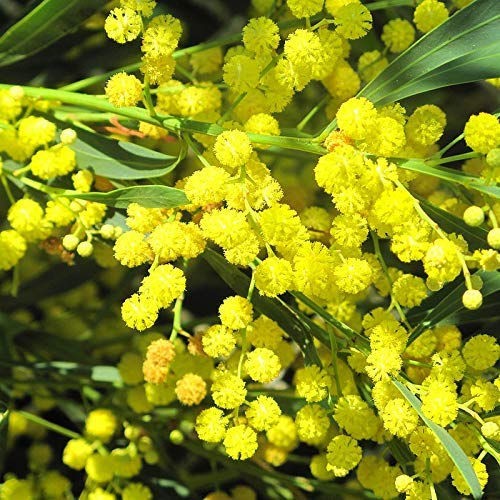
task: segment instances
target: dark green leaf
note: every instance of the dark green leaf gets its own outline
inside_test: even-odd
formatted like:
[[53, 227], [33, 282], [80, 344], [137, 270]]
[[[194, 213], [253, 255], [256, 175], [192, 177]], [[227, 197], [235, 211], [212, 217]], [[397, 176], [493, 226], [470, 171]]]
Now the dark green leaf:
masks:
[[162, 176], [173, 170], [177, 165], [177, 158], [157, 152], [133, 143], [112, 140], [99, 135], [80, 129], [78, 129], [78, 138], [71, 147], [76, 153], [79, 168], [86, 169], [92, 169], [95, 174], [111, 179], [126, 179], [130, 180], [152, 178]]
[[402, 162], [398, 167], [408, 170], [432, 176], [447, 181], [465, 186], [465, 187], [479, 191], [495, 198], [500, 199], [500, 186], [492, 185], [487, 184], [482, 178], [471, 175], [459, 170], [457, 170], [441, 166], [432, 166], [425, 163], [424, 160], [413, 159]]
[[5, 66], [23, 59], [45, 48], [73, 30], [82, 22], [103, 6], [102, 0], [45, 0], [2, 35], [0, 39], [0, 66]]
[[[316, 349], [313, 342], [313, 333], [318, 334], [318, 330], [322, 332], [319, 328], [306, 317], [299, 314], [291, 308], [284, 302], [278, 299], [271, 299], [262, 296], [255, 290], [252, 297], [252, 302], [256, 310], [274, 320], [297, 344], [303, 352], [306, 363], [321, 365]], [[250, 279], [244, 273], [228, 262], [219, 254], [208, 248], [203, 255], [206, 260], [217, 273], [238, 295], [246, 296], [250, 283]], [[323, 331], [323, 341], [329, 342], [328, 338]]]
[[405, 398], [412, 406], [429, 429], [433, 432], [444, 448], [470, 488], [474, 499], [480, 499], [482, 495], [481, 487], [477, 477], [467, 456], [457, 443], [445, 429], [428, 419], [423, 413], [421, 409], [422, 404], [418, 398], [413, 394], [399, 381], [393, 380], [393, 383]]
[[453, 85], [497, 77], [500, 73], [500, 2], [496, 0], [476, 0], [466, 7], [459, 10], [445, 22], [424, 36], [396, 59], [361, 91], [361, 95], [380, 105], [388, 103], [431, 90]]
[[67, 191], [61, 194], [68, 198], [77, 198], [101, 203], [118, 208], [127, 208], [130, 203], [137, 203], [146, 208], [173, 208], [179, 206], [188, 204], [189, 201], [183, 191], [172, 187], [156, 185], [148, 185], [146, 186], [135, 186], [119, 189], [104, 193], [98, 192], [83, 193]]
[[[462, 303], [462, 296], [466, 289], [465, 283], [461, 277], [447, 285], [424, 300], [420, 306], [411, 310], [407, 315], [408, 321], [412, 324], [417, 325], [415, 329], [410, 335], [408, 343], [412, 342], [422, 334], [424, 330], [432, 327], [446, 320], [449, 321], [456, 315], [465, 309]], [[483, 280], [483, 286], [481, 290], [484, 299], [500, 291], [500, 273], [494, 272], [479, 271], [475, 274]]]
[[474, 250], [488, 247], [487, 242], [487, 231], [481, 227], [473, 227], [469, 226], [460, 218], [435, 206], [424, 199], [420, 199], [420, 204], [424, 210], [434, 221], [438, 223], [441, 228], [448, 233], [454, 233], [461, 234], [467, 241], [471, 250]]

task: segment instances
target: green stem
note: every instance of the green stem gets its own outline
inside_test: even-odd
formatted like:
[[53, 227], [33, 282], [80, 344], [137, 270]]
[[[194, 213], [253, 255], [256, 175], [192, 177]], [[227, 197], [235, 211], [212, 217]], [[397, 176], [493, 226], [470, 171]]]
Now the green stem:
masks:
[[478, 157], [483, 156], [479, 153], [473, 152], [468, 152], [470, 153], [466, 153], [438, 159], [438, 160], [426, 162], [430, 166], [435, 166], [448, 163], [464, 160]]
[[9, 201], [12, 205], [15, 203], [15, 199], [13, 196], [9, 186], [6, 178], [4, 175], [0, 175], [0, 178], [5, 191], [9, 200]]
[[218, 119], [217, 123], [221, 125], [225, 122], [230, 115], [233, 110], [242, 102], [247, 95], [247, 91], [238, 95], [238, 96], [231, 104], [221, 117]]
[[334, 377], [337, 391], [337, 397], [342, 397], [342, 390], [339, 375], [337, 362], [338, 358], [338, 347], [335, 335], [330, 325], [327, 325], [327, 330], [329, 335], [331, 348], [332, 360], [333, 369], [334, 373]]
[[181, 317], [182, 313], [182, 309], [184, 297], [184, 292], [181, 296], [176, 299], [173, 311], [174, 311], [173, 325], [170, 337], [170, 340], [173, 341], [176, 339], [178, 333], [182, 331]]
[[36, 424], [43, 426], [49, 430], [73, 439], [81, 438], [81, 435], [77, 433], [59, 425], [53, 423], [43, 418], [33, 414], [25, 411], [19, 410], [17, 413]]
[[327, 103], [330, 98], [330, 96], [329, 95], [325, 95], [307, 114], [299, 123], [296, 128], [298, 129], [296, 130], [302, 131], [303, 129], [308, 123]]
[[150, 89], [150, 85], [149, 78], [145, 76], [144, 81], [143, 95], [144, 97], [143, 102], [149, 113], [151, 117], [155, 118], [157, 115], [152, 99]]

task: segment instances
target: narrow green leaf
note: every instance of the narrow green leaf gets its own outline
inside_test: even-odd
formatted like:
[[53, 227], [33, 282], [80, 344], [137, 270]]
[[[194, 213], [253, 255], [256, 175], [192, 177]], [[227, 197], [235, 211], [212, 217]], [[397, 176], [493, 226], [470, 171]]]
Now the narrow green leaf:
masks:
[[5, 406], [3, 402], [0, 402], [0, 471], [3, 471], [8, 448], [7, 442], [8, 438], [8, 432], [10, 412]]
[[103, 6], [102, 0], [44, 0], [17, 23], [4, 33], [0, 40], [0, 66], [5, 66], [21, 60], [42, 50], [73, 30], [82, 22]]
[[358, 94], [380, 105], [396, 101], [414, 95], [438, 88], [497, 77], [500, 73], [500, 12], [500, 2], [496, 0], [476, 0], [468, 6], [459, 10], [445, 22], [424, 36], [398, 57]]
[[482, 495], [481, 487], [477, 477], [467, 456], [457, 443], [445, 429], [433, 422], [424, 415], [421, 409], [422, 404], [418, 398], [413, 394], [400, 382], [396, 380], [391, 380], [396, 387], [415, 410], [426, 425], [436, 436], [444, 448], [470, 488], [474, 499], [480, 499]]
[[[465, 309], [462, 303], [462, 296], [466, 289], [465, 282], [460, 278], [447, 285], [424, 300], [420, 306], [408, 312], [407, 318], [410, 323], [417, 326], [410, 335], [408, 344], [410, 344], [423, 333], [423, 331], [445, 321], [449, 321], [455, 316]], [[500, 273], [496, 272], [478, 271], [476, 275], [482, 279], [483, 285], [481, 291], [484, 299], [500, 291]]]
[[[313, 332], [322, 331], [319, 327], [314, 328], [313, 323], [303, 316], [301, 316], [284, 302], [278, 299], [272, 299], [261, 296], [257, 291], [253, 292], [252, 302], [256, 310], [274, 320], [297, 344], [304, 354], [306, 363], [321, 365], [316, 349], [313, 342]], [[239, 269], [228, 262], [219, 254], [211, 249], [207, 249], [203, 255], [205, 259], [216, 272], [238, 295], [246, 296], [250, 283], [250, 279]], [[326, 335], [323, 341], [328, 342]]]
[[443, 180], [462, 185], [470, 189], [474, 189], [497, 199], [500, 199], [500, 186], [487, 184], [483, 179], [466, 173], [462, 171], [440, 166], [431, 166], [426, 164], [423, 160], [413, 159], [412, 159], [399, 163], [398, 167], [408, 170], [432, 176]]
[[90, 168], [96, 174], [111, 179], [126, 179], [130, 180], [151, 178], [163, 176], [173, 170], [178, 164], [177, 158], [144, 147], [133, 143], [113, 140], [78, 128], [78, 137], [72, 147], [76, 154], [78, 166], [82, 169]]
[[487, 237], [488, 231], [481, 227], [473, 227], [469, 226], [460, 218], [430, 203], [425, 199], [418, 197], [422, 208], [434, 221], [438, 223], [441, 228], [448, 233], [455, 233], [460, 234], [465, 238], [469, 245], [469, 249], [474, 250], [488, 247], [487, 242]]
[[91, 368], [91, 380], [98, 382], [104, 382], [122, 385], [122, 379], [119, 372], [118, 368], [114, 366], [96, 365]]
[[118, 208], [127, 208], [129, 204], [135, 202], [147, 208], [173, 208], [179, 206], [188, 204], [189, 201], [183, 191], [172, 187], [155, 185], [148, 185], [146, 186], [135, 186], [119, 189], [105, 193], [97, 192], [84, 193], [72, 192], [62, 194], [68, 198], [77, 198], [101, 203]]

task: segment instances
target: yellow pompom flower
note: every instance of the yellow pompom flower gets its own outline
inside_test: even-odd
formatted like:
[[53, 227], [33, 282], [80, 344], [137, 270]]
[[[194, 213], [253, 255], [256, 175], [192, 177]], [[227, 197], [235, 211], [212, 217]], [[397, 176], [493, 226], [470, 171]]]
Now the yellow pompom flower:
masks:
[[399, 18], [393, 19], [384, 25], [381, 37], [382, 40], [392, 53], [397, 53], [402, 52], [408, 48], [413, 42], [415, 38], [415, 30], [409, 21]]
[[419, 418], [417, 414], [407, 401], [401, 398], [395, 398], [387, 402], [380, 414], [385, 428], [392, 434], [403, 438], [407, 436], [417, 427]]
[[205, 353], [212, 358], [225, 357], [229, 356], [233, 350], [236, 344], [236, 339], [234, 334], [228, 327], [221, 325], [213, 325], [204, 332], [202, 338], [202, 345]]
[[196, 418], [195, 428], [199, 438], [203, 441], [214, 443], [222, 441], [226, 433], [226, 429], [228, 424], [228, 418], [224, 416], [223, 411], [217, 408], [212, 407], [204, 410]]
[[427, 288], [423, 279], [419, 277], [408, 274], [404, 274], [397, 279], [393, 284], [392, 293], [394, 297], [401, 306], [411, 308], [420, 305], [427, 295]]
[[136, 329], [140, 331], [144, 330], [153, 326], [158, 316], [158, 307], [155, 301], [136, 293], [124, 301], [121, 308], [121, 315], [126, 325], [130, 328]]
[[343, 435], [335, 436], [327, 447], [327, 464], [326, 468], [334, 473], [336, 477], [343, 477], [347, 475], [350, 470], [354, 469], [361, 459], [362, 455], [362, 449], [353, 438]]
[[117, 431], [118, 422], [114, 414], [110, 410], [104, 409], [97, 409], [90, 412], [87, 416], [85, 423], [85, 432], [90, 436], [98, 439], [106, 443], [110, 441], [113, 435]]
[[142, 85], [139, 79], [133, 75], [129, 75], [123, 71], [112, 76], [108, 81], [105, 88], [106, 95], [109, 101], [113, 106], [120, 107], [134, 106], [142, 99]]
[[500, 347], [493, 336], [481, 334], [472, 337], [466, 342], [462, 350], [463, 357], [468, 366], [475, 370], [484, 371], [494, 366], [500, 357]]
[[442, 135], [446, 124], [446, 115], [440, 108], [434, 105], [424, 105], [417, 108], [409, 118], [405, 128], [407, 136], [411, 142], [421, 146], [428, 146], [437, 142]]
[[202, 377], [196, 374], [188, 373], [177, 381], [175, 391], [177, 398], [182, 405], [191, 406], [200, 404], [206, 395], [206, 384]]
[[339, 398], [335, 406], [334, 413], [334, 418], [340, 428], [355, 439], [372, 439], [377, 432], [379, 425], [379, 421], [376, 417], [373, 411], [366, 402], [362, 400], [359, 396], [352, 394]]
[[426, 417], [432, 420], [442, 426], [446, 426], [455, 420], [458, 412], [458, 405], [457, 396], [454, 384], [448, 380], [429, 377], [424, 383], [424, 389], [421, 395], [422, 405], [422, 411]]
[[313, 404], [309, 405], [306, 405], [298, 411], [295, 418], [295, 422], [298, 436], [301, 441], [310, 445], [317, 446], [325, 440], [330, 426], [330, 420], [327, 411], [317, 404]]
[[113, 493], [105, 491], [103, 488], [98, 487], [88, 493], [88, 500], [116, 500], [116, 495]]
[[223, 78], [225, 83], [234, 91], [240, 93], [247, 92], [254, 88], [259, 84], [260, 70], [260, 65], [258, 61], [245, 55], [235, 55], [226, 62], [223, 68]]
[[257, 440], [257, 435], [253, 429], [245, 425], [237, 425], [237, 426], [229, 428], [226, 433], [223, 443], [228, 455], [235, 460], [244, 460], [252, 457], [255, 453], [258, 447]]
[[133, 230], [122, 233], [117, 239], [114, 246], [114, 257], [123, 265], [129, 267], [136, 267], [152, 259], [152, 252], [150, 247], [146, 241], [144, 235], [137, 231]]
[[368, 262], [362, 259], [354, 258], [348, 258], [334, 269], [334, 274], [335, 284], [343, 291], [347, 293], [354, 294], [361, 292], [371, 284], [373, 276], [372, 270]]
[[430, 278], [440, 283], [451, 281], [458, 276], [461, 270], [461, 263], [457, 255], [457, 248], [454, 243], [446, 239], [441, 238], [434, 241], [427, 251], [423, 259], [424, 269]]
[[492, 150], [499, 147], [500, 143], [500, 123], [497, 117], [487, 113], [482, 112], [477, 115], [472, 115], [468, 120], [465, 126], [464, 131], [465, 140], [468, 146], [474, 151], [485, 154], [489, 153]]
[[85, 467], [85, 471], [90, 479], [98, 483], [105, 483], [111, 481], [114, 475], [114, 461], [112, 455], [102, 455], [95, 453], [88, 458]]
[[300, 18], [304, 18], [313, 16], [322, 10], [323, 6], [324, 0], [286, 0], [287, 5], [290, 10], [295, 17]]
[[343, 247], [359, 248], [366, 239], [368, 235], [368, 227], [366, 219], [357, 213], [352, 215], [338, 215], [333, 220], [330, 233], [337, 244]]
[[114, 8], [108, 15], [105, 22], [104, 28], [108, 37], [117, 42], [122, 44], [136, 39], [140, 33], [142, 26], [141, 16], [136, 12], [129, 8]]
[[47, 145], [55, 139], [57, 128], [55, 124], [42, 117], [37, 117], [32, 115], [19, 121], [18, 128], [18, 136], [21, 141], [34, 149], [38, 147]]
[[222, 164], [233, 169], [245, 164], [250, 158], [252, 151], [252, 146], [247, 134], [239, 130], [228, 130], [218, 135], [214, 147], [214, 153], [216, 157], [220, 162]]
[[265, 347], [274, 350], [277, 348], [285, 332], [279, 327], [277, 323], [262, 314], [260, 317], [251, 323], [247, 329], [247, 340], [255, 347]]
[[416, 7], [413, 20], [418, 29], [423, 33], [427, 33], [436, 27], [448, 18], [449, 14], [445, 4], [437, 0], [425, 0]]
[[279, 28], [271, 19], [264, 17], [258, 17], [250, 20], [247, 25], [243, 28], [243, 44], [247, 50], [257, 55], [262, 55], [271, 52], [277, 48], [280, 40], [279, 32]]
[[257, 348], [249, 353], [244, 363], [245, 370], [252, 379], [261, 383], [268, 383], [278, 376], [281, 370], [281, 364], [277, 355], [269, 349], [265, 348]]
[[311, 458], [310, 467], [311, 474], [317, 479], [324, 481], [330, 481], [335, 478], [335, 474], [331, 471], [327, 470], [327, 461], [326, 454], [322, 454], [318, 455], [315, 455]]
[[296, 389], [299, 396], [304, 397], [308, 403], [314, 402], [318, 402], [326, 398], [328, 394], [328, 388], [331, 384], [331, 379], [324, 369], [319, 368], [317, 365], [310, 365], [296, 370], [295, 379]]
[[177, 47], [182, 31], [181, 22], [169, 14], [157, 16], [150, 22], [144, 34], [141, 48], [143, 52], [149, 57], [169, 56]]
[[245, 131], [251, 133], [269, 135], [280, 135], [280, 129], [278, 121], [272, 115], [264, 113], [256, 113], [249, 118], [244, 125]]
[[402, 365], [402, 360], [398, 351], [391, 348], [382, 348], [371, 352], [371, 353], [367, 358], [367, 362], [366, 371], [369, 377], [375, 382], [380, 381], [388, 377], [397, 375]]
[[266, 432], [266, 437], [270, 443], [286, 451], [290, 451], [298, 445], [298, 439], [296, 426], [294, 421], [289, 415], [281, 415], [278, 419], [277, 423]]
[[219, 308], [219, 316], [222, 324], [233, 330], [238, 330], [246, 327], [253, 319], [253, 308], [251, 303], [246, 298], [239, 296], [232, 296], [225, 299]]
[[337, 26], [336, 30], [338, 34], [347, 39], [357, 39], [363, 37], [371, 29], [372, 23], [372, 16], [369, 10], [365, 6], [360, 3], [350, 3], [339, 8], [335, 15], [335, 22]]
[[215, 166], [208, 166], [195, 172], [188, 177], [184, 185], [184, 190], [188, 198], [192, 204], [201, 206], [218, 203], [222, 201], [226, 194], [226, 184], [230, 177], [227, 171], [222, 168]]
[[403, 125], [396, 120], [390, 117], [386, 117], [382, 116], [377, 118], [374, 122], [365, 139], [366, 143], [366, 149], [375, 154], [386, 157], [395, 156], [402, 150], [406, 143], [406, 137]]
[[259, 431], [266, 431], [273, 427], [278, 421], [281, 414], [281, 409], [275, 400], [268, 396], [259, 395], [254, 401], [250, 402], [245, 412], [245, 415], [250, 426]]
[[8, 210], [7, 219], [14, 230], [21, 234], [25, 233], [29, 233], [36, 230], [41, 225], [44, 214], [43, 209], [40, 204], [33, 200], [27, 198], [23, 198], [15, 202]]
[[22, 498], [24, 500], [32, 500], [36, 499], [33, 482], [25, 479], [18, 479], [15, 477], [11, 477], [9, 478], [5, 478], [5, 480], [0, 486], [0, 493], [2, 500], [17, 500]]
[[149, 17], [152, 15], [153, 11], [156, 6], [156, 0], [120, 0], [120, 4], [122, 7], [131, 9], [139, 13], [145, 17]]
[[218, 374], [211, 388], [212, 396], [215, 403], [218, 407], [226, 409], [233, 409], [240, 406], [244, 402], [247, 392], [244, 381], [239, 377], [228, 372], [224, 373]]
[[186, 287], [186, 279], [182, 270], [169, 264], [163, 264], [152, 270], [148, 276], [143, 279], [139, 292], [158, 308], [167, 308], [176, 299], [182, 295]]
[[141, 483], [129, 483], [121, 492], [121, 496], [122, 500], [153, 500], [153, 495], [149, 487]]
[[93, 452], [92, 446], [83, 439], [79, 438], [75, 439], [72, 439], [68, 441], [63, 451], [62, 460], [64, 464], [73, 469], [78, 470], [82, 470], [85, 466], [87, 460]]
[[13, 230], [6, 230], [4, 231], [0, 231], [0, 254], [2, 257], [0, 260], [0, 270], [8, 270], [15, 266], [23, 257], [27, 248], [26, 240], [17, 232]]
[[255, 283], [258, 290], [263, 295], [271, 297], [275, 297], [284, 293], [291, 288], [293, 280], [293, 272], [291, 264], [286, 260], [275, 256], [271, 256], [261, 262], [255, 269]]
[[40, 486], [43, 493], [47, 498], [63, 498], [69, 494], [71, 488], [71, 484], [70, 480], [63, 475], [57, 470], [50, 470], [43, 473], [40, 478]]
[[388, 66], [389, 62], [387, 58], [378, 50], [364, 52], [359, 58], [357, 67], [359, 74], [364, 82], [369, 82], [374, 78], [384, 69]]
[[365, 139], [377, 116], [377, 112], [372, 103], [363, 97], [358, 98], [352, 98], [341, 105], [336, 115], [339, 128], [351, 138], [356, 140]]

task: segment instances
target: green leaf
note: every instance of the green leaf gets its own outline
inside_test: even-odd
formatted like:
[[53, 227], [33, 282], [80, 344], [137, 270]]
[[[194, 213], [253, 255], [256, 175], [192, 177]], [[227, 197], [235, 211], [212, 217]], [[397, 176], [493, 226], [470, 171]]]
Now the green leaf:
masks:
[[0, 40], [0, 66], [5, 66], [21, 60], [42, 50], [73, 30], [82, 22], [103, 6], [102, 0], [44, 0], [17, 23], [4, 33]]
[[[407, 318], [410, 323], [417, 325], [410, 335], [408, 344], [410, 344], [423, 333], [423, 331], [445, 321], [449, 322], [458, 314], [465, 309], [462, 303], [462, 296], [466, 289], [465, 283], [462, 278], [458, 278], [424, 300], [420, 306], [408, 312]], [[500, 273], [496, 272], [478, 271], [475, 275], [480, 277], [483, 282], [483, 286], [481, 290], [484, 299], [500, 291]], [[480, 314], [481, 309], [477, 310]]]
[[476, 0], [468, 6], [459, 10], [446, 21], [420, 39], [397, 58], [361, 91], [359, 95], [363, 96], [380, 105], [389, 103], [434, 89], [500, 76], [500, 16], [500, 2], [496, 0]]
[[0, 402], [0, 471], [3, 471], [8, 448], [7, 442], [8, 438], [8, 433], [10, 412], [5, 406], [3, 402]]
[[[319, 357], [313, 342], [313, 332], [318, 336], [322, 331], [323, 337], [322, 341], [328, 344], [329, 340], [325, 333], [310, 320], [293, 309], [280, 299], [272, 299], [261, 296], [255, 289], [252, 298], [252, 303], [258, 311], [276, 322], [297, 344], [303, 352], [306, 363], [321, 365]], [[250, 283], [250, 278], [236, 267], [228, 262], [219, 254], [208, 248], [203, 255], [205, 259], [216, 272], [238, 295], [246, 296]]]
[[163, 154], [133, 143], [108, 139], [100, 135], [79, 129], [78, 138], [72, 146], [76, 154], [78, 166], [82, 169], [91, 168], [95, 174], [111, 179], [126, 179], [130, 180], [151, 178], [163, 176], [173, 170], [177, 165], [182, 155], [178, 158]]
[[455, 233], [460, 234], [465, 238], [469, 245], [469, 249], [474, 250], [488, 247], [487, 240], [488, 231], [481, 227], [473, 227], [469, 226], [460, 218], [435, 206], [423, 198], [417, 197], [423, 210], [436, 222], [437, 222], [442, 229], [448, 233]]
[[482, 495], [481, 487], [477, 477], [467, 456], [457, 443], [445, 429], [433, 422], [424, 415], [421, 409], [422, 404], [420, 400], [413, 394], [400, 382], [396, 380], [391, 380], [396, 387], [417, 412], [419, 416], [427, 426], [433, 432], [444, 448], [470, 488], [474, 499], [480, 499]]
[[500, 186], [487, 184], [484, 180], [479, 177], [471, 175], [459, 170], [441, 166], [432, 166], [425, 163], [424, 160], [414, 159], [409, 160], [398, 163], [398, 167], [408, 170], [432, 176], [443, 180], [462, 185], [470, 189], [474, 189], [497, 199], [500, 199]]
[[130, 203], [137, 203], [146, 208], [173, 208], [179, 206], [188, 204], [189, 201], [183, 191], [172, 187], [155, 185], [148, 185], [146, 186], [135, 186], [119, 189], [104, 193], [98, 192], [83, 193], [73, 192], [62, 194], [68, 198], [77, 198], [101, 203], [118, 208], [127, 208]]

